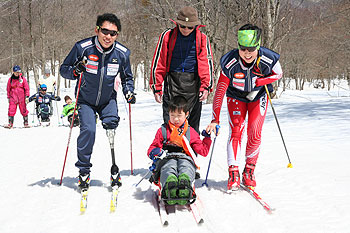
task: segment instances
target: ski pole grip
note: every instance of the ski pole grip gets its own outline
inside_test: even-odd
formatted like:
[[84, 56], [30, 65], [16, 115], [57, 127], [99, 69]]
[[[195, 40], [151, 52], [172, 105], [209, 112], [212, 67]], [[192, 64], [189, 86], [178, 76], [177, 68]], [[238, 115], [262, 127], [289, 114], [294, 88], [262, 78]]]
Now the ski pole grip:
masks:
[[219, 128], [220, 130], [220, 125], [216, 125], [216, 136], [218, 136]]

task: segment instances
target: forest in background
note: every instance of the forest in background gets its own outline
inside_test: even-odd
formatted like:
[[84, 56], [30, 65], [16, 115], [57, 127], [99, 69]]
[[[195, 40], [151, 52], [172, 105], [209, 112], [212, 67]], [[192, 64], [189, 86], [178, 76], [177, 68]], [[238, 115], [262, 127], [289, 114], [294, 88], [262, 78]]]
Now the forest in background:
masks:
[[168, 19], [175, 19], [177, 11], [186, 5], [194, 6], [198, 11], [201, 23], [207, 27], [200, 29], [210, 37], [216, 74], [220, 71], [219, 59], [230, 50], [237, 47], [236, 36], [237, 29], [247, 23], [255, 24], [263, 28], [263, 34], [262, 45], [282, 54], [280, 59], [285, 76], [279, 81], [283, 89], [287, 89], [292, 81], [298, 90], [302, 90], [306, 81], [314, 83], [314, 87], [331, 87], [331, 81], [339, 78], [347, 79], [350, 87], [350, 0], [176, 0], [22, 0], [0, 0], [0, 73], [9, 73], [14, 64], [20, 65], [25, 76], [29, 77], [29, 72], [33, 72], [36, 84], [46, 65], [50, 64], [52, 73], [58, 78], [57, 87], [59, 92], [60, 87], [68, 87], [70, 83], [59, 76], [57, 68], [77, 41], [93, 35], [97, 16], [106, 12], [115, 14], [121, 19], [122, 27], [118, 40], [131, 50], [131, 61], [134, 75], [139, 68], [144, 78], [144, 86], [148, 88], [148, 82], [151, 62], [160, 33], [167, 28], [171, 28], [175, 25]]

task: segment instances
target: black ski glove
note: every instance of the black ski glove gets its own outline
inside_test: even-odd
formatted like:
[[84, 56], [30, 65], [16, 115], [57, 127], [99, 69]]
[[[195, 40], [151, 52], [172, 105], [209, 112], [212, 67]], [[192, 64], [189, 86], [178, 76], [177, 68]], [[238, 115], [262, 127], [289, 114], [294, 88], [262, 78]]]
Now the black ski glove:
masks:
[[74, 76], [78, 77], [81, 73], [86, 71], [86, 66], [85, 68], [86, 61], [84, 60], [80, 61], [75, 62], [74, 66], [73, 64], [74, 69], [73, 72]]
[[133, 93], [129, 91], [125, 96], [126, 99], [128, 103], [135, 104], [136, 102], [136, 96], [135, 98], [136, 93]]

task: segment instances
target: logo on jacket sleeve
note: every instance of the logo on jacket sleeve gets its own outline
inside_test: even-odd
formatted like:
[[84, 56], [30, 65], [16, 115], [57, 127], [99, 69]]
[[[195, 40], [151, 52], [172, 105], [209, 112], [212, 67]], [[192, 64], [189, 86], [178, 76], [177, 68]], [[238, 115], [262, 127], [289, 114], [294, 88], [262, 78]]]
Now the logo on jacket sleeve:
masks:
[[261, 60], [262, 60], [270, 64], [272, 64], [273, 60], [263, 55], [261, 56]]
[[225, 67], [228, 69], [237, 61], [236, 58], [234, 58], [228, 63], [227, 63]]
[[92, 41], [90, 40], [88, 41], [87, 41], [81, 44], [81, 47], [84, 48], [92, 44]]
[[116, 46], [116, 48], [120, 49], [121, 51], [126, 52], [127, 50], [128, 49], [123, 46], [117, 43]]

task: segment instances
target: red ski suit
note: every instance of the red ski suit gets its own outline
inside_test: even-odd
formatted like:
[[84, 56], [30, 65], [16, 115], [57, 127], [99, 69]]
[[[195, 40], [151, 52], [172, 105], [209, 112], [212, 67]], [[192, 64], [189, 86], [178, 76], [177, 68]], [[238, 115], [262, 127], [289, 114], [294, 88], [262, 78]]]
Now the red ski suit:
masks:
[[26, 107], [25, 98], [29, 96], [30, 95], [29, 90], [29, 86], [27, 81], [25, 77], [20, 74], [18, 79], [15, 79], [11, 78], [8, 80], [7, 89], [7, 97], [9, 101], [8, 117], [9, 116], [15, 116], [17, 108], [17, 104], [23, 117], [28, 115], [28, 111]]
[[[272, 92], [272, 87], [271, 83], [281, 78], [283, 73], [279, 61], [279, 55], [267, 48], [261, 47], [259, 51], [258, 56], [251, 67], [245, 67], [245, 66], [238, 54], [238, 50], [233, 50], [224, 55], [221, 59], [222, 72], [219, 78], [213, 102], [213, 122], [219, 123], [220, 113], [225, 93], [227, 97], [227, 102], [229, 119], [230, 133], [227, 144], [227, 155], [228, 165], [240, 166], [240, 161], [241, 145], [242, 137], [245, 127], [245, 119], [248, 114], [247, 141], [246, 150], [245, 154], [247, 163], [255, 165], [259, 156], [261, 141], [261, 132], [265, 117], [268, 104], [266, 92], [264, 86], [265, 84]], [[250, 99], [246, 97], [255, 91], [257, 96]]]

